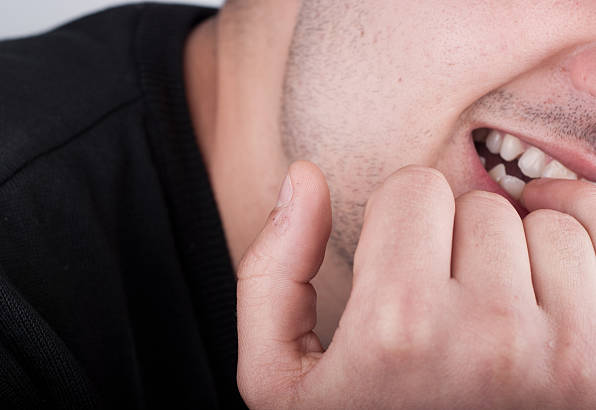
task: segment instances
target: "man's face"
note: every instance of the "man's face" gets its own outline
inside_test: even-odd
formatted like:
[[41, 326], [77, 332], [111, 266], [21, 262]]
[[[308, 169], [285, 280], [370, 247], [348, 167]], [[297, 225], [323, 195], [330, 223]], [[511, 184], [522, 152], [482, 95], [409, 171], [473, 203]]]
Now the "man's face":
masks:
[[488, 175], [481, 163], [472, 139], [472, 130], [489, 127], [516, 135], [525, 143], [540, 148], [579, 174], [596, 181], [596, 97], [590, 94], [589, 64], [596, 69], [596, 51], [590, 53], [591, 42], [596, 42], [596, 1], [546, 0], [503, 1], [481, 0], [403, 0], [339, 1], [305, 0], [294, 38], [286, 80], [283, 109], [284, 145], [290, 159], [308, 159], [317, 164], [326, 175], [331, 189], [334, 217], [332, 242], [346, 259], [350, 260], [357, 244], [364, 206], [371, 192], [391, 173], [409, 163], [437, 168], [444, 173], [456, 195], [475, 189], [505, 193]]

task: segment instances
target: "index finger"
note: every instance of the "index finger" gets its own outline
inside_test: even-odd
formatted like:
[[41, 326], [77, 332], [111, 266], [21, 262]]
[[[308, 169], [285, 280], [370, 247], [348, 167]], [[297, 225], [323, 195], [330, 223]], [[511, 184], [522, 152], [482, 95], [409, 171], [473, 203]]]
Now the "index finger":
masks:
[[565, 213], [573, 217], [582, 224], [588, 233], [594, 246], [596, 246], [596, 185], [586, 181], [574, 180], [552, 179], [545, 178], [534, 180], [527, 184], [522, 194], [521, 201], [524, 206], [531, 212], [539, 209], [550, 209]]

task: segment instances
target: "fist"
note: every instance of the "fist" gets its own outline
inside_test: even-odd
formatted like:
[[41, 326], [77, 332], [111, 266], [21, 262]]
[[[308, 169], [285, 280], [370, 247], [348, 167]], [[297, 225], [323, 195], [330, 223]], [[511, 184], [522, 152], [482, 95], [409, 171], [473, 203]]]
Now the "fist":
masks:
[[455, 199], [447, 182], [437, 170], [409, 166], [393, 174], [370, 198], [366, 208], [363, 228], [354, 260], [353, 289], [330, 347], [324, 352], [313, 330], [316, 323], [316, 294], [310, 282], [319, 269], [331, 227], [331, 213], [328, 188], [320, 171], [311, 163], [300, 162], [292, 165], [278, 205], [272, 212], [264, 228], [243, 259], [238, 272], [239, 389], [251, 408], [558, 408], [596, 407], [596, 256], [593, 243], [596, 233], [596, 186], [580, 181], [541, 180], [529, 183], [521, 199], [531, 213], [522, 220], [507, 199], [488, 192], [471, 192]]

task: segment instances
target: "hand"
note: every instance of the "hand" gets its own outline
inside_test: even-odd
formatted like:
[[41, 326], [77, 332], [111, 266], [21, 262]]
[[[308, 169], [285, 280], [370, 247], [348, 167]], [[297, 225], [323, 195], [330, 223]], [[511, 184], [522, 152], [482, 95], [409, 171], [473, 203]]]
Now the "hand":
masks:
[[[298, 162], [289, 171], [293, 189], [291, 200], [272, 211], [263, 231], [245, 255], [238, 273], [239, 389], [250, 408], [300, 409], [335, 408], [583, 408], [596, 406], [596, 256], [588, 232], [595, 233], [596, 221], [590, 214], [596, 200], [586, 200], [581, 212], [563, 201], [546, 204], [558, 211], [544, 210], [531, 213], [523, 222], [508, 201], [495, 194], [473, 191], [454, 200], [451, 189], [439, 171], [418, 167], [407, 167], [393, 174], [370, 198], [354, 264], [352, 293], [330, 347], [324, 353], [313, 330], [316, 320], [316, 294], [309, 282], [320, 268], [331, 225], [329, 194], [323, 175], [313, 164]], [[528, 208], [542, 207], [544, 199], [531, 183], [523, 194]], [[594, 187], [578, 182], [570, 189], [595, 199]]]

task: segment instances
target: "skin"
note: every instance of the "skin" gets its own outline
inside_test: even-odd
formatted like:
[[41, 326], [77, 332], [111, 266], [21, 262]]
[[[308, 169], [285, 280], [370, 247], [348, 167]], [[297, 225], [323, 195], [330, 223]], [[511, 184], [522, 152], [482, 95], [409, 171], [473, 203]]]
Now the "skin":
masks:
[[[594, 407], [596, 380], [594, 359], [596, 270], [593, 241], [596, 221], [590, 214], [596, 203], [593, 185], [563, 181], [529, 184], [521, 200], [530, 215], [519, 214], [499, 193], [479, 165], [469, 134], [474, 127], [487, 126], [515, 132], [573, 162], [574, 169], [596, 181], [594, 76], [596, 29], [596, 3], [569, 1], [494, 2], [318, 1], [230, 0], [218, 16], [197, 28], [187, 43], [185, 59], [188, 98], [200, 148], [207, 165], [238, 278], [239, 386], [247, 403], [256, 408], [525, 407]], [[300, 159], [290, 170], [292, 200], [270, 213], [290, 164]]]
[[531, 213], [522, 220], [511, 204], [498, 194], [475, 190], [455, 198], [443, 174], [429, 167], [408, 166], [391, 175], [372, 195], [366, 207], [365, 220], [355, 257], [353, 291], [332, 343], [324, 352], [313, 329], [316, 320], [315, 293], [310, 281], [322, 262], [323, 252], [331, 227], [330, 199], [324, 176], [313, 163], [299, 162], [292, 165], [289, 172], [293, 187], [291, 200], [273, 210], [261, 234], [248, 251], [238, 271], [239, 388], [250, 408], [310, 409], [315, 408], [454, 408], [593, 408], [596, 403], [596, 298], [596, 258], [590, 233], [596, 229], [596, 219], [590, 211], [596, 204], [596, 188], [582, 181], [550, 181], [528, 185], [523, 200]]

